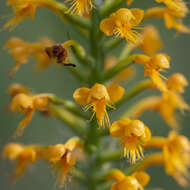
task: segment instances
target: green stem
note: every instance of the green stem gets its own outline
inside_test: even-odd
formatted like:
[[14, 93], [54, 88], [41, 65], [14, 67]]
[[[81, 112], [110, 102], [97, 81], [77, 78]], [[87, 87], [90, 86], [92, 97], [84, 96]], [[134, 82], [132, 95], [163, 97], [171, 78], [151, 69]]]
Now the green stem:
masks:
[[[137, 171], [141, 171], [144, 170], [153, 165], [163, 165], [164, 161], [163, 156], [163, 154], [159, 152], [160, 153], [153, 153], [147, 156], [141, 161], [140, 161], [124, 170], [124, 173], [128, 176], [132, 175], [133, 173]], [[104, 173], [104, 174], [97, 177], [96, 179], [97, 183], [101, 184], [107, 182], [108, 177], [110, 173], [110, 169], [109, 171]], [[116, 160], [120, 157], [117, 156], [115, 160]], [[111, 153], [107, 154], [109, 155], [110, 154], [111, 156]]]
[[119, 60], [121, 60], [125, 59], [126, 56], [130, 56], [129, 55], [137, 46], [134, 44], [130, 42], [128, 42], [124, 47], [121, 52], [119, 58]]
[[132, 89], [132, 90], [128, 92], [126, 96], [125, 96], [119, 101], [115, 104], [116, 108], [120, 107], [121, 106], [131, 99], [132, 98], [142, 92], [147, 89], [149, 89], [152, 84], [153, 83], [149, 80], [145, 80], [143, 81], [142, 81], [133, 88]]
[[109, 52], [120, 45], [121, 45], [121, 44], [124, 40], [121, 38], [116, 38], [109, 40], [106, 42], [105, 41], [104, 48], [107, 54]]
[[134, 63], [130, 63], [133, 61], [134, 57], [133, 55], [129, 56], [128, 56], [117, 63], [115, 66], [103, 73], [103, 82], [105, 82], [111, 79], [124, 69], [132, 65]]
[[81, 117], [85, 119], [88, 119], [88, 116], [82, 113], [79, 106], [77, 106], [74, 102], [67, 100], [65, 100], [54, 95], [53, 94], [50, 98], [52, 103], [59, 104], [63, 105], [67, 110], [75, 114], [76, 115]]
[[72, 168], [70, 172], [71, 175], [79, 181], [85, 183], [86, 183], [87, 176], [80, 170], [76, 168]]
[[87, 81], [87, 78], [86, 73], [83, 73], [85, 72], [80, 69], [80, 71], [78, 68], [74, 68], [72, 67], [71, 69], [71, 67], [67, 70], [70, 72], [78, 79], [79, 79], [81, 83], [83, 83]]
[[112, 161], [121, 160], [122, 156], [124, 155], [123, 150], [124, 149], [121, 149], [117, 151], [105, 152], [99, 155], [98, 159], [101, 163], [108, 162]]
[[73, 53], [79, 62], [85, 66], [86, 66], [91, 69], [92, 67], [93, 62], [92, 58], [88, 57], [90, 56], [85, 56], [84, 54], [84, 56], [79, 53], [79, 51], [76, 51], [78, 50], [74, 47], [71, 47], [71, 49]]
[[101, 14], [103, 18], [108, 16], [113, 12], [119, 8], [126, 0], [113, 0], [112, 2], [108, 4], [101, 10]]
[[140, 161], [134, 165], [130, 166], [132, 167], [127, 168], [125, 173], [128, 175], [130, 175], [135, 172], [138, 171], [146, 170], [149, 167], [153, 165], [162, 165], [164, 164], [164, 160], [163, 155], [161, 152], [156, 152], [158, 153], [153, 153], [147, 156], [141, 161]]
[[84, 49], [77, 41], [73, 40], [69, 40], [64, 43], [63, 44], [64, 47], [67, 48], [65, 47], [70, 47], [73, 53], [79, 62], [85, 66], [89, 67], [90, 68], [91, 68], [93, 63], [92, 61], [92, 57], [90, 60], [90, 58], [86, 56], [86, 53]]
[[82, 137], [84, 137], [86, 133], [85, 121], [79, 117], [78, 117], [74, 115], [63, 107], [50, 103], [48, 109], [49, 107], [49, 111], [57, 117], [63, 121], [77, 134]]

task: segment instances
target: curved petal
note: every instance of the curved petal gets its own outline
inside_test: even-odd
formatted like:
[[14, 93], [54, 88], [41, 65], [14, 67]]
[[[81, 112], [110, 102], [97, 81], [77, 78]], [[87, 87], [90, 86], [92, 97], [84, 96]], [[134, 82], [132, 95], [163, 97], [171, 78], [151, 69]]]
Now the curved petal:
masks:
[[144, 134], [145, 135], [141, 136], [141, 140], [143, 143], [147, 143], [151, 138], [151, 132], [147, 126], [144, 126], [144, 131], [145, 129]]
[[107, 19], [102, 20], [100, 24], [100, 30], [106, 34], [106, 35], [110, 36], [114, 34], [115, 25], [114, 20], [110, 18], [105, 18]]
[[110, 134], [114, 137], [119, 137], [123, 135], [124, 129], [120, 124], [120, 123], [121, 122], [117, 121], [113, 123], [110, 128]]
[[136, 9], [138, 8], [134, 9], [131, 9], [131, 11], [133, 15], [135, 18], [136, 19], [131, 19], [131, 25], [135, 26], [139, 24], [140, 24], [140, 23], [142, 20], [144, 16], [144, 11], [140, 9]]
[[125, 89], [119, 85], [115, 84], [112, 84], [106, 87], [109, 95], [110, 97], [111, 102], [115, 103], [116, 102], [120, 100], [123, 96], [125, 92]]
[[166, 12], [164, 15], [164, 21], [167, 28], [170, 29], [170, 28], [174, 27], [175, 23], [174, 18], [168, 14]]
[[85, 105], [89, 104], [91, 99], [90, 94], [90, 89], [88, 88], [78, 88], [80, 89], [76, 89], [73, 95], [74, 100], [80, 105]]

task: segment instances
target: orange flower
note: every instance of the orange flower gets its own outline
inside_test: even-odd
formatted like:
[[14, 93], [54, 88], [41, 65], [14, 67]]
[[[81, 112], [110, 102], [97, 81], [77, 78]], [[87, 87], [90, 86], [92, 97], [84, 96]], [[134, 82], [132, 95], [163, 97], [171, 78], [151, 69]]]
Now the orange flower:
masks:
[[10, 110], [14, 112], [21, 112], [25, 114], [25, 115], [24, 119], [20, 122], [15, 132], [14, 137], [18, 137], [18, 136], [22, 135], [23, 132], [25, 128], [32, 118], [33, 114], [36, 109], [40, 111], [46, 111], [49, 103], [49, 94], [43, 94], [33, 95], [21, 93], [15, 95], [12, 100], [10, 104]]
[[166, 86], [164, 82], [161, 78], [165, 78], [159, 73], [159, 71], [163, 71], [164, 69], [168, 69], [170, 66], [169, 62], [170, 60], [169, 56], [168, 56], [165, 54], [158, 54], [154, 55], [151, 57], [139, 54], [138, 54], [133, 57], [135, 57], [134, 60], [136, 63], [143, 64], [144, 66], [144, 70], [145, 76], [150, 76], [153, 82], [161, 91], [165, 91], [167, 90]]
[[190, 142], [187, 137], [180, 135], [174, 131], [171, 131], [168, 136], [168, 138], [160, 137], [152, 137], [152, 139], [148, 142], [146, 146], [149, 147], [161, 148], [162, 149], [162, 153], [156, 153], [150, 156], [145, 160], [140, 165], [138, 169], [143, 170], [151, 166], [157, 164], [166, 166], [165, 167], [166, 173], [174, 177], [177, 182], [181, 185], [183, 186], [187, 186], [188, 184], [188, 180], [190, 175], [188, 171], [188, 169], [190, 166]]
[[180, 95], [172, 93], [173, 92], [163, 93], [162, 99], [158, 108], [158, 111], [159, 109], [161, 115], [166, 121], [169, 125], [175, 129], [177, 129], [179, 128], [175, 113], [176, 109], [179, 109], [182, 113], [185, 110], [190, 110], [189, 105], [186, 104]]
[[189, 105], [187, 105], [183, 99], [180, 94], [184, 92], [184, 87], [188, 86], [188, 82], [186, 79], [182, 74], [178, 73], [175, 74], [171, 75], [166, 82], [167, 91], [162, 94], [162, 97], [157, 97], [155, 96], [146, 98], [140, 101], [136, 107], [131, 117], [134, 119], [138, 118], [141, 114], [148, 110], [154, 110], [160, 113], [163, 118], [168, 124], [170, 126], [174, 129], [178, 129], [179, 125], [177, 121], [176, 110], [179, 109], [183, 114], [184, 110], [188, 110], [190, 109]]
[[187, 85], [188, 87], [188, 82], [186, 78], [185, 78], [183, 74], [179, 73], [174, 73], [176, 74], [171, 75], [166, 82], [167, 87], [169, 91], [177, 92], [180, 93], [184, 93], [184, 89]]
[[60, 187], [62, 187], [64, 185], [66, 176], [70, 170], [75, 164], [76, 160], [76, 156], [74, 152], [77, 149], [75, 148], [79, 148], [82, 149], [82, 145], [80, 140], [78, 137], [74, 137], [70, 139], [64, 144], [51, 145], [47, 147], [45, 147], [42, 154], [42, 158], [50, 162], [52, 165], [54, 169], [58, 174], [58, 182]]
[[24, 173], [28, 166], [32, 164], [37, 160], [38, 156], [38, 152], [39, 152], [41, 148], [42, 147], [33, 145], [25, 146], [24, 146], [20, 144], [14, 143], [10, 143], [4, 147], [3, 152], [3, 157], [8, 159], [12, 161], [16, 160], [17, 161], [17, 165], [12, 177], [14, 178], [12, 178], [14, 181]]
[[184, 91], [184, 86], [185, 88], [188, 84], [188, 82], [186, 79], [182, 74], [178, 73], [171, 75], [166, 82], [167, 87], [169, 91], [164, 93], [163, 93], [161, 102], [160, 103], [157, 109], [161, 112], [160, 113], [169, 125], [175, 129], [178, 129], [179, 127], [177, 120], [177, 117], [175, 113], [176, 109], [179, 109], [183, 114], [184, 110], [188, 110], [190, 109], [189, 105], [187, 105], [179, 93], [183, 93]]
[[[13, 10], [13, 18], [4, 25], [4, 28], [9, 28], [14, 29], [18, 23], [25, 19], [29, 17], [29, 18], [34, 19], [37, 8], [42, 7], [44, 7], [48, 8], [52, 10], [63, 17], [63, 16], [60, 12], [59, 8], [56, 6], [56, 2], [55, 2], [52, 0], [7, 0], [7, 6], [12, 6]], [[65, 8], [64, 4], [63, 6], [62, 4], [62, 8]]]
[[114, 122], [111, 126], [110, 131], [110, 133], [112, 136], [117, 138], [120, 137], [121, 144], [124, 146], [124, 156], [127, 156], [133, 164], [134, 163], [135, 163], [137, 159], [141, 159], [143, 156], [143, 147], [142, 149], [143, 144], [145, 144], [150, 140], [151, 136], [150, 130], [149, 130], [147, 126], [143, 125], [145, 124], [139, 120], [131, 120], [127, 118], [123, 118], [118, 121]]
[[163, 153], [166, 171], [169, 175], [173, 176], [180, 185], [185, 186], [188, 184], [187, 179], [189, 176], [188, 169], [190, 166], [190, 143], [187, 137], [179, 135], [175, 132], [173, 131], [169, 134], [167, 143], [164, 145], [163, 149]]
[[115, 169], [114, 169], [109, 173], [108, 178], [111, 179], [116, 179], [117, 181], [112, 185], [111, 190], [141, 190], [145, 189], [142, 187], [146, 186], [150, 179], [149, 175], [147, 173], [143, 172], [137, 172], [130, 176], [124, 176], [126, 175], [119, 170]]
[[134, 30], [139, 28], [136, 26], [139, 25], [142, 20], [144, 15], [144, 11], [140, 9], [131, 9], [121, 8], [116, 12], [111, 14], [110, 17], [105, 19], [101, 21], [100, 26], [101, 31], [105, 33], [105, 34], [109, 36], [116, 35], [116, 37], [126, 38], [126, 40], [128, 40], [134, 43], [136, 43], [139, 34]]
[[74, 91], [73, 97], [75, 100], [79, 105], [86, 106], [85, 110], [87, 110], [92, 107], [94, 112], [92, 118], [96, 113], [96, 117], [100, 126], [104, 126], [105, 124], [109, 126], [110, 124], [109, 118], [106, 110], [106, 106], [114, 108], [109, 104], [119, 101], [123, 96], [124, 94], [124, 89], [120, 86], [115, 84], [105, 87], [104, 85], [96, 83], [92, 88], [80, 88]]
[[149, 26], [144, 27], [143, 31], [142, 32], [142, 42], [140, 43], [140, 47], [144, 53], [148, 55], [152, 55], [159, 51], [162, 47], [163, 44], [162, 43], [160, 39], [159, 33], [158, 32], [154, 26], [149, 25]]
[[186, 16], [189, 11], [184, 1], [182, 0], [155, 0], [160, 3], [161, 2], [165, 3], [166, 7], [165, 8], [159, 7], [152, 8], [147, 10], [145, 14], [145, 18], [150, 18], [155, 17], [164, 19], [165, 24], [168, 29], [173, 28], [174, 28], [180, 32], [186, 33], [190, 33], [190, 29], [187, 27], [182, 23], [182, 19]]
[[19, 38], [14, 37], [10, 39], [9, 39], [7, 43], [5, 44], [5, 48], [6, 48], [16, 61], [16, 63], [11, 70], [9, 74], [11, 75], [18, 70], [21, 64], [23, 64], [27, 63], [31, 55], [34, 56], [34, 57], [39, 64], [39, 67], [42, 68], [46, 67], [50, 64], [51, 60], [48, 56], [45, 51], [45, 47], [49, 46], [53, 44], [53, 42], [47, 38], [42, 38], [39, 43], [29, 43], [24, 41]]
[[28, 88], [24, 86], [19, 84], [20, 83], [15, 83], [11, 85], [8, 89], [8, 94], [13, 97], [18, 94], [20, 93], [25, 94], [29, 94], [29, 89]]

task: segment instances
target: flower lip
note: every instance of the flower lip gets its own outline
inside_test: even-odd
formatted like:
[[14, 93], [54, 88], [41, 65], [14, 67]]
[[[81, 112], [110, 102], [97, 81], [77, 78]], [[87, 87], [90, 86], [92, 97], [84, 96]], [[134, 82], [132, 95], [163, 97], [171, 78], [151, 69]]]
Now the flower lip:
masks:
[[170, 67], [169, 58], [169, 57], [164, 54], [157, 54], [153, 56], [152, 59], [153, 64], [159, 68], [157, 69], [168, 69]]

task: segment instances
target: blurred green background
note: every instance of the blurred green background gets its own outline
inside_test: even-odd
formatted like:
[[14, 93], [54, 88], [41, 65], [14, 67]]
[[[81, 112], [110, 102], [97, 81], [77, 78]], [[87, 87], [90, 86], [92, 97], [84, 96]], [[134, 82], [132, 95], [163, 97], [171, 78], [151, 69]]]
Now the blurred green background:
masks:
[[[23, 65], [15, 75], [13, 79], [8, 78], [7, 74], [14, 62], [11, 56], [5, 50], [1, 49], [0, 54], [0, 60], [1, 64], [0, 75], [1, 78], [0, 83], [1, 88], [0, 95], [0, 151], [5, 144], [14, 140], [11, 137], [17, 126], [22, 116], [10, 113], [7, 108], [10, 99], [7, 94], [7, 88], [11, 83], [16, 82], [20, 83], [29, 87], [35, 92], [52, 92], [61, 97], [72, 100], [72, 95], [74, 90], [79, 87], [77, 82], [73, 76], [68, 72], [67, 68], [58, 67], [53, 63], [49, 68], [39, 72], [34, 71], [34, 60], [30, 60], [27, 64]], [[40, 37], [48, 36], [58, 43], [64, 42], [67, 38], [68, 31], [71, 37], [83, 44], [77, 33], [73, 31], [70, 23], [65, 23], [56, 15], [49, 10], [45, 9], [39, 9], [35, 17], [34, 21], [26, 20], [20, 24], [13, 32], [1, 31], [0, 36], [0, 46], [2, 47], [10, 37], [16, 36], [28, 41], [33, 42], [37, 41]], [[14, 165], [8, 161], [0, 160], [0, 190], [41, 190], [43, 189], [50, 190], [54, 189], [55, 178], [49, 165], [39, 162], [33, 165], [16, 185], [11, 185], [9, 178]], [[54, 118], [44, 117], [36, 113], [31, 122], [24, 132], [23, 136], [16, 139], [17, 142], [21, 142], [27, 144], [51, 144], [64, 143], [67, 139], [73, 135], [60, 121]], [[152, 19], [145, 23], [154, 23], [160, 31], [162, 39], [164, 43], [164, 47], [162, 51], [171, 56], [171, 68], [168, 73], [181, 72], [190, 80], [190, 35], [176, 35], [176, 31], [172, 30], [167, 31], [162, 21], [156, 19]], [[157, 188], [177, 190], [184, 189], [175, 182], [173, 178], [166, 175], [163, 168], [159, 167], [154, 167], [149, 170], [151, 177], [151, 183], [147, 188]], [[148, 112], [141, 118], [151, 129], [153, 135], [160, 135], [167, 136], [169, 129], [165, 122], [161, 120], [159, 114]], [[181, 124], [182, 128], [181, 133], [190, 138], [190, 130], [189, 126], [190, 120], [190, 113], [186, 113], [182, 118]], [[1, 27], [6, 21], [6, 17], [11, 15], [11, 9], [6, 7], [5, 0], [1, 3], [0, 12], [1, 18], [0, 23]], [[136, 0], [132, 7], [136, 7], [146, 9], [157, 4], [150, 0]], [[124, 84], [127, 91], [132, 84], [143, 78], [143, 68], [137, 67], [138, 77], [128, 84]], [[64, 189], [79, 189], [76, 183], [66, 184]], [[136, 98], [128, 104], [121, 109], [126, 110], [129, 105], [141, 97], [150, 94], [146, 92]], [[190, 104], [189, 96], [190, 92], [190, 87], [188, 87], [184, 97], [186, 101]], [[190, 15], [189, 14], [184, 22], [190, 26]], [[113, 121], [120, 113], [119, 109], [112, 118]]]

